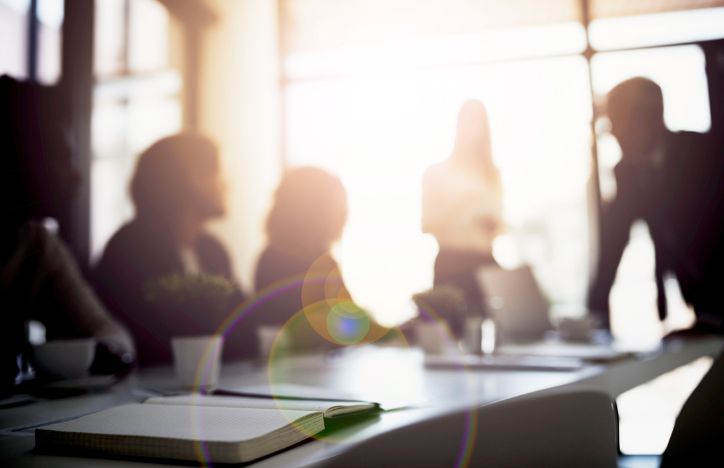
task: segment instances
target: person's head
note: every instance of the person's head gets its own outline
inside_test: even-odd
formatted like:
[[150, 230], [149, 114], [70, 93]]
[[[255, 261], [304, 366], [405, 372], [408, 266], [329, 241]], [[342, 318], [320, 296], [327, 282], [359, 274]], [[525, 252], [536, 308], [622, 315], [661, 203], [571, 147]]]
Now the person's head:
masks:
[[216, 146], [207, 138], [196, 133], [186, 132], [164, 138], [153, 144], [140, 155], [131, 184], [131, 194], [138, 218], [160, 222], [172, 226], [180, 222], [202, 222], [223, 215], [225, 211], [224, 189], [220, 173], [218, 152]]
[[68, 221], [71, 205], [81, 181], [80, 175], [72, 163], [72, 144], [70, 135], [58, 114], [57, 96], [53, 89], [30, 83], [21, 82], [3, 75], [0, 79], [0, 139], [2, 143], [0, 167], [0, 195], [4, 219], [22, 222], [30, 218], [53, 217], [63, 222]]
[[347, 201], [346, 192], [339, 178], [321, 169], [313, 167], [294, 168], [285, 173], [275, 193], [272, 207], [268, 217], [266, 227], [269, 244], [303, 251], [310, 254], [321, 254], [329, 250], [332, 244], [340, 238], [347, 218]]
[[475, 167], [476, 166], [487, 167], [492, 165], [492, 157], [490, 131], [487, 112], [482, 102], [478, 100], [470, 99], [463, 104], [459, 112], [456, 129], [455, 146], [453, 153], [453, 157], [457, 162]]
[[646, 78], [637, 77], [624, 81], [616, 86], [609, 92], [607, 102], [608, 115], [611, 125], [611, 132], [617, 139], [622, 150], [624, 157], [636, 157], [650, 153], [659, 142], [666, 129], [663, 117], [663, 98], [661, 88], [654, 82]]

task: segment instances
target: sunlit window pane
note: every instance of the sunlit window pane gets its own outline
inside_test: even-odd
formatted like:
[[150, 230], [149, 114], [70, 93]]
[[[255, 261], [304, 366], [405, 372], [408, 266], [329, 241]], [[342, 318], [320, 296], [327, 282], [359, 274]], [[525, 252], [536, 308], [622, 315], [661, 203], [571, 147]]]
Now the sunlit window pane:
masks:
[[38, 80], [42, 82], [51, 84], [57, 82], [60, 76], [61, 70], [61, 59], [62, 27], [64, 11], [64, 0], [38, 0], [38, 18], [39, 22], [38, 33]]
[[[658, 45], [685, 43], [724, 38], [724, 8], [707, 8], [648, 15], [630, 16], [596, 20], [592, 22], [590, 29], [591, 46], [599, 50], [607, 50]], [[638, 2], [626, 2], [626, 4], [634, 4]]]
[[287, 87], [288, 147], [290, 164], [317, 164], [339, 173], [349, 192], [350, 218], [337, 255], [355, 299], [372, 310], [382, 322], [395, 323], [410, 316], [409, 295], [432, 285], [432, 268], [437, 248], [433, 238], [420, 232], [420, 185], [424, 168], [449, 156], [458, 108], [466, 98], [480, 98], [488, 107], [492, 130], [494, 158], [503, 176], [505, 219], [510, 227], [506, 252], [508, 262], [531, 262], [550, 297], [557, 302], [581, 303], [585, 291], [588, 265], [586, 193], [590, 167], [589, 135], [590, 103], [584, 59], [572, 58], [404, 74], [380, 74], [351, 79], [293, 84]]
[[7, 74], [17, 78], [22, 78], [27, 76], [27, 33], [29, 0], [0, 0], [0, 74]]
[[279, 4], [281, 25], [285, 32], [283, 36], [283, 48], [289, 52], [307, 52], [335, 47], [371, 43], [385, 44], [401, 39], [439, 38], [456, 34], [473, 34], [485, 31], [519, 28], [577, 21], [580, 15], [580, 4], [579, 0], [406, 0], [280, 0]]
[[348, 76], [379, 72], [393, 72], [419, 67], [455, 66], [500, 60], [518, 59], [549, 55], [577, 54], [585, 50], [585, 31], [580, 23], [570, 22], [525, 28], [499, 29], [463, 34], [450, 34], [443, 37], [421, 38], [364, 43], [289, 54], [285, 57], [284, 72], [288, 79], [303, 79], [313, 77]]
[[619, 434], [621, 451], [625, 454], [662, 454], [667, 445], [677, 416], [687, 399], [711, 367], [713, 360], [709, 357], [703, 357], [691, 363], [664, 374], [650, 382], [623, 393], [617, 399], [620, 430]]
[[91, 194], [91, 256], [97, 258], [108, 240], [121, 224], [134, 214], [128, 191], [128, 185], [138, 155], [157, 139], [179, 131], [181, 127], [181, 74], [169, 66], [169, 14], [157, 0], [96, 0], [96, 51], [94, 68], [97, 79], [94, 95], [94, 108], [92, 121], [93, 151]]
[[609, 18], [652, 14], [670, 12], [703, 9], [707, 8], [718, 7], [722, 5], [722, 0], [640, 0], [636, 1], [626, 0], [587, 0], [590, 6], [591, 13], [594, 18]]
[[129, 68], [130, 72], [158, 71], [168, 66], [169, 60], [168, 42], [169, 38], [169, 18], [167, 10], [156, 0], [130, 0], [130, 9], [129, 52]]
[[92, 170], [91, 199], [92, 232], [91, 237], [93, 257], [97, 257], [110, 237], [121, 224], [132, 216], [133, 211], [128, 192], [128, 186], [138, 154], [157, 139], [179, 131], [181, 124], [181, 109], [179, 100], [175, 97], [173, 92], [154, 96], [149, 94], [142, 94], [143, 86], [136, 85], [136, 90], [140, 89], [140, 96], [129, 95], [131, 100], [127, 102], [110, 93], [106, 95], [97, 91], [92, 124], [94, 161]]
[[124, 32], [126, 11], [126, 0], [95, 0], [95, 12], [94, 35], [95, 39], [94, 50], [94, 73], [98, 77], [121, 74], [125, 68], [125, 59], [126, 49], [124, 44], [125, 38]]

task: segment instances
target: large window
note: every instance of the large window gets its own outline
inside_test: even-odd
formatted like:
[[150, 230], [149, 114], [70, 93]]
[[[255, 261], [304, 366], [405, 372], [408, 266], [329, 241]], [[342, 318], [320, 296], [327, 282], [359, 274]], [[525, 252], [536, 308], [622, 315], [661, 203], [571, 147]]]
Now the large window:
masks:
[[54, 83], [60, 78], [61, 40], [61, 29], [63, 20], [64, 0], [36, 0], [34, 7], [30, 0], [0, 0], [0, 74], [7, 74], [19, 79], [29, 79], [48, 84]]
[[[355, 2], [351, 12], [305, 10], [303, 6], [332, 4], [323, 0], [283, 1], [283, 38], [286, 160], [290, 165], [315, 164], [339, 173], [349, 192], [350, 218], [337, 254], [352, 294], [384, 323], [397, 323], [415, 314], [409, 296], [432, 285], [435, 240], [420, 232], [420, 180], [425, 167], [446, 157], [451, 149], [457, 110], [465, 98], [480, 98], [489, 109], [495, 161], [503, 177], [504, 215], [509, 231], [495, 243], [495, 256], [504, 267], [528, 262], [559, 314], [581, 313], [595, 251], [595, 211], [592, 177], [598, 171], [602, 199], [611, 200], [616, 191], [613, 169], [622, 155], [615, 139], [609, 133], [603, 112], [591, 127], [594, 106], [604, 102], [606, 93], [621, 81], [638, 75], [652, 78], [663, 88], [666, 126], [671, 130], [708, 131], [712, 125], [704, 54], [700, 46], [675, 44], [724, 38], [724, 8], [645, 14], [690, 6], [710, 6], [718, 2], [627, 2], [592, 0], [591, 44], [596, 51], [589, 64], [584, 58], [585, 36], [581, 25], [568, 22], [582, 2], [512, 0], [508, 2], [426, 2], [418, 9], [403, 0], [394, 3], [399, 10], [382, 8], [379, 1]], [[622, 341], [644, 344], [658, 340], [665, 332], [692, 324], [693, 314], [683, 302], [675, 277], [664, 279], [670, 315], [662, 326], [657, 317], [653, 246], [645, 223], [634, 225], [610, 297], [613, 334]], [[677, 411], [710, 364], [700, 361], [619, 398], [621, 449], [627, 453], [660, 453], [667, 444]], [[524, 22], [534, 23], [519, 29], [489, 29], [490, 23]], [[596, 132], [598, 168], [591, 167], [592, 127]], [[537, 25], [541, 18], [555, 25]], [[550, 17], [540, 11], [549, 8]]]
[[[457, 111], [465, 99], [478, 98], [486, 104], [490, 115], [495, 162], [502, 174], [504, 190], [504, 217], [509, 231], [497, 241], [494, 254], [503, 265], [532, 264], [548, 296], [557, 304], [580, 304], [584, 297], [589, 265], [588, 232], [588, 182], [591, 174], [590, 135], [591, 104], [586, 61], [578, 55], [549, 59], [532, 59], [483, 65], [449, 64], [450, 56], [439, 49], [450, 48], [466, 60], [482, 52], [477, 37], [424, 44], [439, 52], [445, 66], [429, 66], [430, 56], [422, 57], [427, 66], [399, 67], [384, 49], [358, 51], [358, 68], [337, 70], [344, 73], [333, 78], [314, 78], [314, 66], [326, 73], [340, 62], [317, 55], [304, 70], [309, 76], [293, 79], [285, 90], [288, 163], [292, 165], [315, 164], [339, 173], [348, 190], [350, 217], [338, 253], [345, 277], [355, 298], [385, 323], [397, 323], [415, 314], [410, 303], [411, 294], [432, 286], [432, 267], [437, 250], [433, 237], [420, 233], [421, 176], [426, 167], [447, 158], [452, 148]], [[582, 50], [580, 29], [564, 23], [558, 27], [497, 33], [510, 45], [509, 54], [526, 55], [526, 40], [536, 36], [535, 48], [540, 51], [542, 39], [554, 50], [567, 40], [568, 52]], [[296, 56], [289, 61], [293, 73], [301, 73], [304, 57]], [[353, 51], [348, 52], [346, 63], [355, 63]], [[502, 46], [495, 49], [499, 57]]]
[[93, 151], [91, 197], [91, 236], [92, 256], [97, 257], [114, 231], [132, 216], [133, 210], [128, 193], [128, 185], [138, 154], [159, 138], [178, 131], [181, 126], [181, 75], [173, 64], [170, 44], [171, 20], [165, 8], [155, 0], [97, 0], [96, 5], [94, 70], [96, 77], [92, 123]]
[[27, 77], [27, 44], [28, 34], [27, 29], [29, 21], [28, 12], [29, 0], [0, 0], [0, 74], [7, 74], [18, 78]]
[[[282, 2], [286, 163], [292, 165], [315, 164], [339, 174], [350, 193], [350, 219], [337, 253], [352, 294], [384, 323], [397, 323], [415, 314], [408, 298], [415, 292], [431, 286], [436, 245], [432, 238], [420, 232], [420, 181], [424, 168], [447, 157], [451, 150], [457, 109], [466, 98], [480, 98], [489, 109], [495, 161], [503, 177], [505, 220], [509, 229], [495, 244], [495, 256], [504, 267], [528, 262], [559, 314], [581, 312], [595, 255], [595, 216], [591, 156], [593, 106], [618, 82], [637, 75], [649, 76], [661, 84], [665, 95], [667, 125], [673, 130], [707, 131], [711, 123], [703, 53], [697, 45], [623, 51], [619, 49], [724, 37], [723, 9], [660, 13], [646, 16], [625, 16], [669, 10], [673, 5], [637, 7], [628, 4], [599, 1], [591, 3], [595, 20], [590, 30], [592, 44], [599, 51], [588, 64], [582, 54], [585, 47], [585, 29], [578, 23], [580, 2], [551, 2], [547, 11], [540, 2], [515, 1], [506, 4], [481, 2], [477, 7], [453, 1], [448, 9], [415, 9], [401, 1], [397, 12], [356, 1], [353, 15], [334, 10], [318, 17], [307, 2]], [[645, 226], [635, 226], [612, 296], [615, 332], [629, 330], [628, 338], [657, 339], [665, 330], [656, 322], [652, 247]], [[602, 120], [597, 123], [600, 185], [604, 201], [616, 194], [612, 171], [621, 153]], [[692, 318], [680, 297], [674, 280], [666, 282], [673, 317], [667, 328], [686, 325]]]
[[[172, 27], [170, 15], [157, 0], [97, 0], [95, 7], [94, 72], [96, 83], [93, 93], [91, 191], [91, 255], [96, 257], [114, 231], [133, 214], [127, 191], [128, 182], [138, 153], [160, 137], [178, 131], [181, 126], [181, 79], [171, 46]], [[61, 48], [64, 0], [0, 0], [0, 73], [48, 84], [55, 84], [61, 77]]]
[[64, 0], [38, 0], [37, 7], [38, 28], [37, 63], [37, 77], [40, 82], [47, 83], [55, 83], [60, 78], [61, 70], [61, 37], [64, 7]]

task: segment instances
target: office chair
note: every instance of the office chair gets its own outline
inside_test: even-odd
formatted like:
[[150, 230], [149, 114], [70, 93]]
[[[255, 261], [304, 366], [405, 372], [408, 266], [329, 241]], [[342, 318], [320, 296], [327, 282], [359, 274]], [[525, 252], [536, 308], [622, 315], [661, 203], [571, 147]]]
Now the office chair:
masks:
[[661, 458], [661, 464], [662, 468], [682, 466], [698, 466], [702, 467], [711, 466], [724, 466], [724, 449], [721, 444], [724, 439], [724, 353], [721, 353], [713, 362], [712, 366], [686, 401], [678, 416], [666, 449]]

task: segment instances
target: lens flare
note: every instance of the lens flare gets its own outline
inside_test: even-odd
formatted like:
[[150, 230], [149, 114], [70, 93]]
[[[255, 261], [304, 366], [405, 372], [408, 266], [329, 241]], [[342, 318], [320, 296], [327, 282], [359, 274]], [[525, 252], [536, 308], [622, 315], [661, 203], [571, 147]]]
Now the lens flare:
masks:
[[345, 302], [340, 302], [330, 309], [327, 315], [327, 330], [329, 334], [338, 344], [345, 345], [351, 345], [358, 344], [367, 337], [370, 329], [370, 319], [366, 312], [355, 305], [354, 303], [349, 301]]
[[[360, 346], [390, 340], [404, 347], [409, 346], [408, 335], [415, 332], [410, 328], [385, 328], [376, 323], [365, 310], [354, 304], [345, 289], [338, 273], [311, 269], [304, 277], [289, 278], [259, 292], [243, 303], [233, 308], [216, 332], [228, 340], [235, 329], [244, 325], [244, 321], [258, 312], [261, 307], [280, 295], [295, 290], [301, 291], [304, 305], [302, 309], [292, 313], [288, 320], [282, 325], [269, 353], [266, 364], [269, 388], [276, 408], [301, 432], [311, 438], [323, 438], [325, 443], [345, 443], [344, 433], [311, 434], [307, 429], [293, 422], [299, 414], [295, 411], [293, 401], [277, 397], [283, 394], [283, 386], [293, 381], [289, 375], [299, 376], [299, 366], [304, 361], [297, 358], [312, 351], [316, 352]], [[473, 450], [477, 425], [477, 413], [472, 409], [466, 413], [465, 425], [455, 466], [468, 466]], [[207, 381], [212, 363], [210, 350], [201, 358], [197, 372], [196, 386], [200, 387]], [[213, 466], [213, 456], [204, 442], [196, 442], [195, 450], [200, 466]], [[193, 408], [194, 416], [194, 430], [199, 440], [203, 440], [204, 422], [200, 407]], [[421, 319], [439, 321], [447, 326], [446, 320], [434, 308], [420, 307]], [[321, 355], [319, 360], [311, 364], [310, 375], [328, 365]], [[459, 371], [472, 376], [461, 362]], [[256, 326], [256, 320], [247, 320], [248, 326]]]

